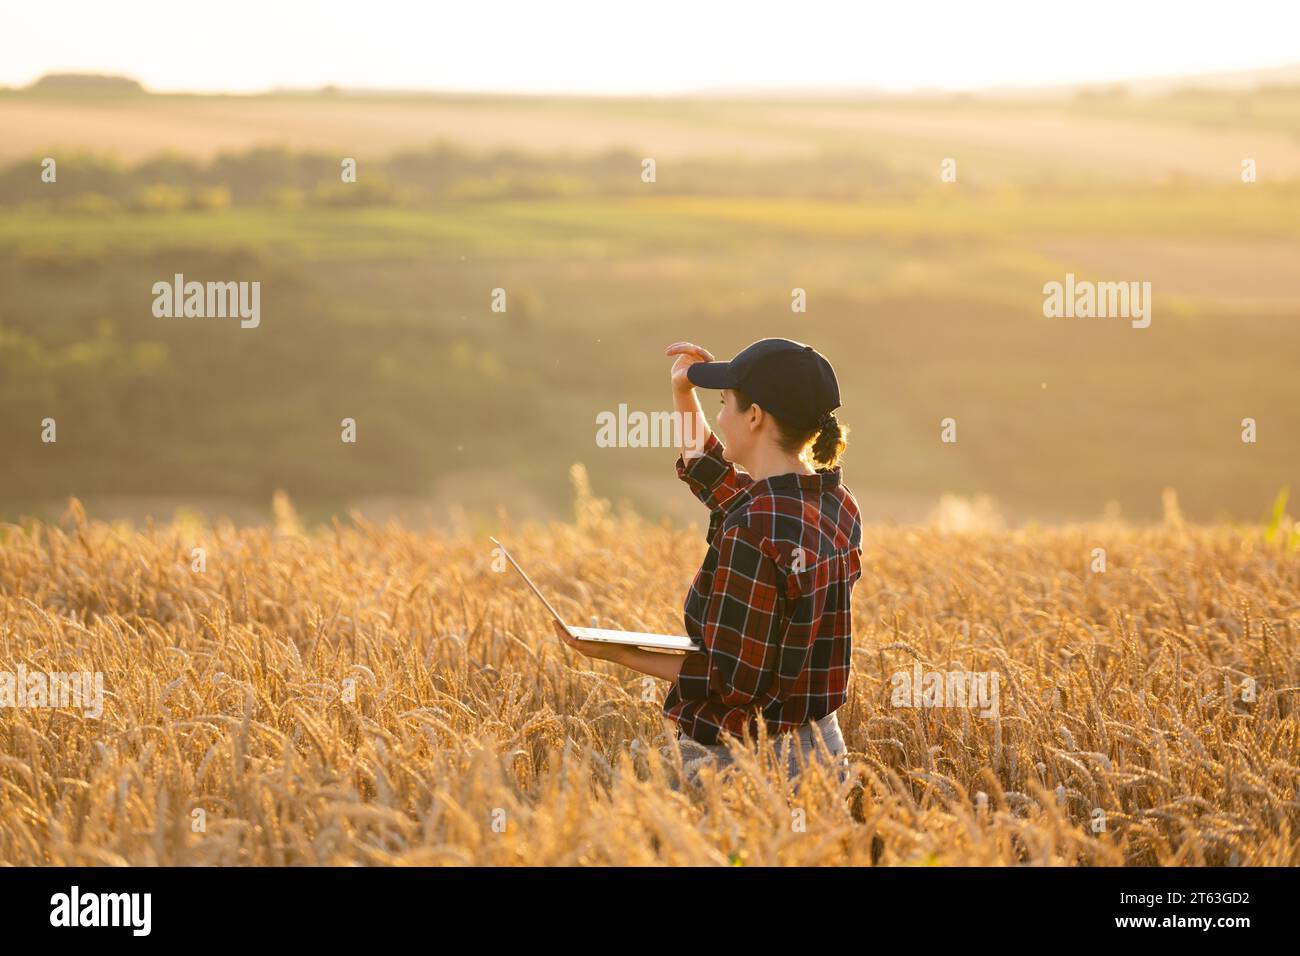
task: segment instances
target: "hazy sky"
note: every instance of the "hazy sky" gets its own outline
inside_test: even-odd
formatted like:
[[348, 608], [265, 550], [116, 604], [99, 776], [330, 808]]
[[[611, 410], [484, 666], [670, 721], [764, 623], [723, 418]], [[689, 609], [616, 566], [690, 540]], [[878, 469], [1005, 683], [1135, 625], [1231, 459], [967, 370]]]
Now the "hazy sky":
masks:
[[730, 86], [927, 88], [972, 89], [998, 85], [1034, 85], [1175, 75], [1300, 64], [1300, 0], [1264, 0], [1252, 3], [1140, 0], [1088, 0], [1066, 3], [1049, 0], [796, 0], [784, 3], [657, 0], [635, 4], [614, 0], [525, 2], [388, 0], [291, 2], [235, 0], [189, 4], [181, 0], [64, 0], [56, 5], [0, 0], [0, 85], [25, 85], [47, 71], [92, 71], [130, 74], [152, 89], [256, 91], [278, 86], [315, 87], [329, 82], [346, 86], [527, 92], [664, 93]]

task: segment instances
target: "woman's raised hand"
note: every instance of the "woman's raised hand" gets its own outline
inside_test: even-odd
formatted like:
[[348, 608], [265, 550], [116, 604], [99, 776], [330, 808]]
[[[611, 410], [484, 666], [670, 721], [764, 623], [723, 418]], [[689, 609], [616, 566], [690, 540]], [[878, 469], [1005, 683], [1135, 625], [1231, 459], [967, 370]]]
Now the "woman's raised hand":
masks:
[[707, 350], [690, 342], [680, 341], [669, 345], [666, 350], [666, 356], [678, 356], [671, 368], [671, 379], [674, 392], [679, 394], [689, 392], [693, 387], [686, 375], [689, 366], [698, 362], [709, 362], [714, 361], [713, 355]]

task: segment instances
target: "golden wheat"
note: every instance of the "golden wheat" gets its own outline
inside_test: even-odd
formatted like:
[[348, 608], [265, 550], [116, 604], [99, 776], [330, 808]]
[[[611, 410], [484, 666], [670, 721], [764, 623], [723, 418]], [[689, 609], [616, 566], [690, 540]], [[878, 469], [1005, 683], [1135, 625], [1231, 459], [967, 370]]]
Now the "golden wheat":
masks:
[[[286, 497], [276, 497], [281, 527], [241, 529], [189, 519], [139, 530], [88, 520], [75, 500], [63, 522], [0, 528], [0, 671], [103, 672], [105, 709], [98, 720], [66, 707], [0, 709], [0, 862], [11, 864], [443, 864], [516, 865], [637, 864], [1298, 865], [1300, 557], [1265, 544], [1260, 530], [1173, 524], [1143, 529], [1108, 524], [1008, 531], [873, 527], [864, 534], [863, 577], [855, 593], [854, 676], [841, 721], [860, 785], [850, 789], [813, 767], [796, 793], [775, 767], [769, 740], [719, 776], [706, 769], [699, 791], [670, 789], [661, 682], [568, 651], [512, 575], [495, 572], [487, 536], [417, 532], [354, 520], [304, 535]], [[580, 471], [574, 523], [497, 529], [574, 619], [596, 613], [607, 626], [679, 632], [681, 600], [705, 547], [701, 530], [654, 525], [593, 497]], [[992, 719], [962, 707], [911, 708], [891, 705], [891, 675], [917, 663], [928, 669], [998, 672], [1007, 689]], [[1092, 548], [1106, 548], [1108, 570], [1091, 574]], [[193, 571], [194, 548], [206, 549], [206, 570]]]

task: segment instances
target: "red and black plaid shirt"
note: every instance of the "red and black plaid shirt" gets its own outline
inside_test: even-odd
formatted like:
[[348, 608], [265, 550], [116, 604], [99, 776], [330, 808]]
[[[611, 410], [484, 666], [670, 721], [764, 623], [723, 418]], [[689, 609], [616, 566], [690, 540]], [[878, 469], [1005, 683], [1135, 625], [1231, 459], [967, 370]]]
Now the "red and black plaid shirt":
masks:
[[786, 473], [755, 481], [721, 457], [722, 443], [710, 432], [701, 456], [676, 460], [677, 474], [710, 509], [707, 555], [683, 607], [687, 633], [702, 645], [686, 654], [677, 680], [664, 699], [663, 713], [679, 723], [680, 732], [704, 744], [717, 744], [723, 730], [740, 737], [746, 725], [755, 736], [760, 712], [773, 735], [827, 716], [845, 702], [851, 662], [850, 593], [860, 575], [861, 531], [857, 501], [842, 483], [840, 467], [808, 475]]

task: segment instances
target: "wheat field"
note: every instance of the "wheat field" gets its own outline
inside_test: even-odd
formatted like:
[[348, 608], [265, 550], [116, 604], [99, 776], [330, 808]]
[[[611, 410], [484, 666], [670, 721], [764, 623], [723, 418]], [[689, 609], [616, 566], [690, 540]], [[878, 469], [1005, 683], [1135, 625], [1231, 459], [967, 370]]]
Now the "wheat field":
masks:
[[[277, 499], [275, 527], [245, 528], [188, 517], [141, 528], [89, 520], [75, 499], [60, 523], [0, 526], [0, 669], [103, 672], [103, 716], [36, 706], [0, 710], [0, 863], [23, 865], [1300, 865], [1299, 718], [1300, 553], [1279, 546], [1259, 528], [1185, 526], [1172, 506], [1163, 524], [1141, 529], [1114, 523], [1025, 529], [871, 526], [864, 530], [862, 579], [855, 590], [854, 665], [850, 698], [839, 714], [857, 780], [843, 785], [813, 766], [796, 792], [775, 767], [770, 739], [694, 789], [671, 789], [673, 751], [660, 710], [664, 683], [565, 649], [514, 576], [495, 572], [487, 532], [419, 532], [353, 518], [305, 534], [286, 497]], [[578, 466], [573, 521], [515, 528], [503, 512], [495, 529], [569, 615], [598, 614], [604, 625], [680, 632], [680, 602], [705, 549], [702, 528], [652, 524], [595, 496]], [[890, 674], [922, 667], [998, 672], [1004, 688], [999, 713], [893, 705]], [[1091, 571], [1095, 548], [1105, 548], [1106, 571]], [[204, 548], [206, 568], [194, 571], [194, 548]]]

